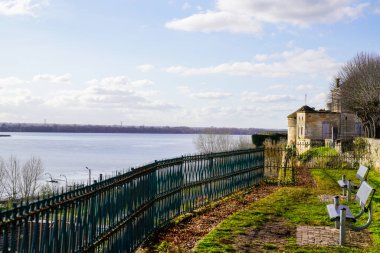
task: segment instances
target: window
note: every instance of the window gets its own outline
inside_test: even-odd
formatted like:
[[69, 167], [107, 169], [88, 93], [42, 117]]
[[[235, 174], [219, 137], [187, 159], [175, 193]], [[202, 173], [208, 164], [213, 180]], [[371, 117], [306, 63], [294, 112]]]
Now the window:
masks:
[[323, 122], [322, 125], [322, 139], [327, 139], [331, 138], [330, 133], [330, 124], [327, 122]]
[[361, 135], [362, 133], [362, 124], [360, 122], [356, 122], [355, 125], [355, 131], [356, 135]]

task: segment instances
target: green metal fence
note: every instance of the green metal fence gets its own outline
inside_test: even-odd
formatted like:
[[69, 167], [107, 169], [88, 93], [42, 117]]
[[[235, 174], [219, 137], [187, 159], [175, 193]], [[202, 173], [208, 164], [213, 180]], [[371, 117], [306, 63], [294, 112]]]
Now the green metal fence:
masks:
[[265, 159], [264, 162], [264, 178], [266, 182], [287, 185], [295, 184], [296, 176], [295, 178], [296, 168], [296, 159], [295, 152], [291, 148], [282, 146], [283, 147], [265, 147], [264, 154]]
[[0, 252], [130, 252], [136, 250], [143, 241], [156, 230], [180, 214], [191, 211], [212, 201], [244, 188], [257, 184], [262, 181], [264, 172], [264, 150], [260, 148], [203, 155], [188, 156], [167, 160], [159, 161], [86, 187], [55, 195], [48, 198], [17, 206], [10, 210], [0, 213]]

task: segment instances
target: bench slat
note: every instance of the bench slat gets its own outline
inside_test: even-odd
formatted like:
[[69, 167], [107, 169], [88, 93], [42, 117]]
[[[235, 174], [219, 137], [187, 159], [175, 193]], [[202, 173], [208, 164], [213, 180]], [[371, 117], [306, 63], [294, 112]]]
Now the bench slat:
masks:
[[[337, 181], [340, 187], [343, 188], [347, 188], [348, 182], [348, 180], [339, 180]], [[351, 181], [351, 185], [352, 189], [354, 187], [356, 187], [354, 183], [352, 182]]]
[[347, 209], [346, 210], [346, 219], [352, 220], [354, 223], [356, 220], [353, 215], [351, 211], [347, 205], [339, 205], [339, 206], [336, 210], [334, 204], [329, 204], [328, 206], [327, 204], [328, 215], [329, 213], [330, 220], [334, 221], [340, 218], [340, 210], [343, 208]]
[[[365, 181], [368, 175], [369, 169], [369, 168], [363, 165], [360, 165], [358, 170], [357, 171], [356, 176], [360, 181], [358, 186], [356, 186], [351, 180], [351, 189], [355, 189], [359, 188], [359, 187], [363, 181]], [[341, 188], [346, 189], [347, 189], [348, 181], [349, 180], [338, 180], [337, 182]]]
[[363, 165], [360, 165], [360, 166], [357, 172], [356, 176], [361, 182], [365, 180], [366, 180], [369, 170], [369, 168]]
[[[356, 195], [356, 199], [359, 203], [362, 209], [363, 208], [368, 208], [368, 204], [369, 206], [371, 199], [372, 201], [372, 196], [370, 196], [374, 194], [374, 189], [365, 181], [363, 181]], [[370, 201], [367, 200], [371, 197]]]

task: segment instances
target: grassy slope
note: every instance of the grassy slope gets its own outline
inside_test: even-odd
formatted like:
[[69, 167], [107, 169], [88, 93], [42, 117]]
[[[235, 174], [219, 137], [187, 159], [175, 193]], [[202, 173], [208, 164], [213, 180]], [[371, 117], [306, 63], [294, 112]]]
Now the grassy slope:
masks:
[[[333, 226], [333, 223], [327, 218], [326, 203], [322, 203], [317, 197], [319, 194], [338, 194], [341, 192], [336, 182], [342, 174], [346, 174], [347, 178], [355, 178], [356, 171], [352, 170], [327, 170], [317, 169], [312, 171], [313, 176], [317, 183], [317, 188], [303, 187], [286, 187], [280, 189], [266, 198], [256, 202], [248, 208], [233, 215], [224, 221], [197, 244], [196, 252], [231, 252], [235, 251], [233, 246], [237, 235], [246, 233], [247, 229], [253, 229], [262, 226], [266, 221], [276, 219], [284, 220], [288, 226], [309, 225]], [[279, 251], [294, 252], [360, 252], [362, 250], [344, 247], [301, 247], [296, 245], [295, 238], [288, 238], [288, 244], [284, 246], [274, 246], [273, 248]], [[374, 219], [369, 229], [372, 233], [373, 239], [373, 245], [364, 251], [370, 252], [380, 252], [380, 227], [378, 221], [380, 217], [380, 203], [379, 194], [376, 194], [374, 201]], [[369, 177], [369, 183], [378, 190], [380, 186], [380, 174], [376, 172], [371, 171]]]

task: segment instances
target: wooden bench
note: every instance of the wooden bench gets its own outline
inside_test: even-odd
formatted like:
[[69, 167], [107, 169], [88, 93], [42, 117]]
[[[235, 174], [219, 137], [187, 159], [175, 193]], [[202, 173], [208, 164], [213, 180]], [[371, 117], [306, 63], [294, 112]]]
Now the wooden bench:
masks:
[[[347, 226], [356, 231], [361, 230], [367, 228], [370, 224], [372, 220], [372, 201], [375, 191], [366, 181], [362, 181], [358, 191], [356, 195], [356, 200], [360, 207], [360, 213], [356, 215], [353, 214], [348, 206], [339, 204], [339, 197], [337, 196], [334, 197], [334, 204], [327, 205], [327, 209], [329, 217], [331, 221], [335, 221], [335, 228], [339, 228], [340, 232], [339, 245], [343, 245], [345, 240], [345, 225], [347, 220]], [[366, 223], [361, 226], [357, 226], [353, 225], [364, 213], [368, 213], [368, 219]]]
[[347, 191], [347, 200], [350, 201], [351, 197], [351, 190], [354, 189], [358, 189], [363, 181], [367, 180], [367, 177], [369, 172], [369, 168], [363, 165], [360, 165], [358, 170], [356, 174], [356, 176], [359, 180], [359, 185], [357, 186], [350, 180], [346, 180], [346, 176], [344, 175], [342, 176], [342, 180], [339, 180], [337, 181], [340, 187], [342, 188], [343, 192], [343, 196], [345, 196]]

